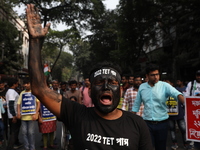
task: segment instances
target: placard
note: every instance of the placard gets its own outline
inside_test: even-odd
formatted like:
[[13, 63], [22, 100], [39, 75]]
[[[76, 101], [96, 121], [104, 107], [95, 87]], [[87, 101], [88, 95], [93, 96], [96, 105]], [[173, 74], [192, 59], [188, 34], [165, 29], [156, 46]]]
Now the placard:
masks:
[[178, 109], [178, 101], [172, 97], [169, 97], [166, 103], [168, 112], [168, 115], [172, 116], [177, 115], [178, 115], [179, 110]]
[[25, 115], [34, 114], [36, 113], [36, 99], [34, 95], [31, 94], [33, 93], [27, 92], [26, 92], [22, 94], [21, 110], [21, 115]]
[[42, 104], [41, 103], [41, 108], [42, 118], [43, 122], [49, 121], [56, 120], [56, 116], [52, 113]]
[[200, 97], [194, 97], [190, 96], [192, 97], [185, 97], [185, 109], [186, 113], [185, 111], [186, 127], [186, 139], [190, 141], [195, 141], [200, 142]]

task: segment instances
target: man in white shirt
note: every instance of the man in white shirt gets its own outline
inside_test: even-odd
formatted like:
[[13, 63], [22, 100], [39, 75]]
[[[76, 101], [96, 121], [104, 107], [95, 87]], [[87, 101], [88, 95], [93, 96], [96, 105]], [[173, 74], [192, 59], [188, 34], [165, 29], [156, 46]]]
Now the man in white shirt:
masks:
[[18, 148], [22, 146], [22, 144], [20, 144], [18, 137], [20, 129], [21, 124], [21, 120], [17, 119], [17, 103], [19, 96], [19, 95], [15, 90], [15, 89], [18, 85], [18, 80], [15, 78], [10, 78], [7, 83], [9, 87], [8, 92], [7, 90], [6, 96], [8, 112], [9, 123], [11, 132], [10, 131], [10, 136], [8, 142], [7, 150], [11, 150], [14, 148], [12, 147]]

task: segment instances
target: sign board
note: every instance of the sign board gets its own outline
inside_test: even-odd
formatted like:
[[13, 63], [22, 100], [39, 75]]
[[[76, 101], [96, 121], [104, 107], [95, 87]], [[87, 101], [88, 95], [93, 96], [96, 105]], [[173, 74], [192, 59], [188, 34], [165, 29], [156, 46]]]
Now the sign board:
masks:
[[190, 141], [195, 141], [200, 142], [200, 97], [196, 97], [188, 96], [190, 97], [185, 97], [185, 111], [186, 127], [186, 139]]
[[36, 99], [34, 95], [31, 94], [33, 93], [27, 92], [26, 92], [22, 94], [21, 110], [21, 115], [25, 115], [34, 114], [36, 113]]
[[56, 116], [52, 113], [42, 104], [41, 103], [41, 107], [40, 110], [41, 108], [42, 118], [43, 122], [49, 121], [56, 120]]

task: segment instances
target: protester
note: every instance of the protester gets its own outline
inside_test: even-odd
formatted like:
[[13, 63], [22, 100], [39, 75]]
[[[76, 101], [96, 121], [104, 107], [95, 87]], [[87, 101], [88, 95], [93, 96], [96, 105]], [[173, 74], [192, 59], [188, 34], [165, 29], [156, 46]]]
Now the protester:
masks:
[[62, 95], [64, 94], [63, 89], [62, 91], [59, 87], [59, 83], [58, 80], [53, 80], [52, 83], [52, 88], [51, 89]]
[[[127, 91], [125, 93], [124, 99], [122, 105], [122, 110], [125, 110], [132, 111], [133, 104], [136, 98], [137, 93], [140, 85], [141, 85], [142, 81], [142, 79], [140, 75], [135, 75], [134, 77], [133, 86], [127, 89]], [[140, 108], [140, 112], [137, 113], [137, 115], [142, 116], [143, 104], [142, 104]]]
[[19, 141], [18, 135], [19, 135], [20, 128], [21, 124], [21, 120], [17, 119], [17, 107], [16, 109], [18, 98], [19, 98], [19, 94], [15, 91], [15, 89], [18, 85], [18, 80], [15, 78], [10, 78], [7, 83], [9, 87], [9, 88], [6, 94], [7, 106], [8, 110], [8, 114], [10, 130], [10, 136], [8, 142], [7, 150], [13, 150], [13, 148], [18, 148], [22, 146], [22, 145]]
[[[47, 150], [48, 148], [48, 138], [49, 140], [49, 145], [50, 143], [49, 147], [52, 149], [58, 148], [57, 147], [54, 143], [54, 137], [55, 139], [54, 135], [56, 130], [56, 117], [42, 104], [41, 104], [38, 118], [39, 118], [38, 120], [39, 132], [42, 133], [43, 145], [43, 150]], [[52, 119], [49, 119], [50, 118]]]
[[84, 83], [82, 87], [80, 89], [82, 96], [82, 103], [87, 107], [93, 107], [94, 106], [90, 97], [90, 84], [89, 77], [85, 77], [84, 79]]
[[65, 93], [64, 94], [63, 96], [67, 98], [70, 98], [71, 96], [75, 96], [77, 100], [78, 103], [82, 104], [82, 95], [80, 90], [77, 90], [77, 88], [78, 82], [76, 80], [73, 80], [69, 81], [69, 84], [70, 90]]
[[[197, 80], [194, 80], [188, 83], [187, 86], [185, 94], [185, 96], [200, 96], [200, 70], [197, 70], [195, 75], [195, 79]], [[194, 146], [196, 150], [199, 150], [200, 148], [200, 142], [194, 142]]]
[[152, 140], [152, 143], [155, 148], [155, 150], [166, 150], [166, 145], [168, 129], [168, 118], [169, 118], [167, 110], [166, 102], [168, 97], [175, 97], [173, 98], [180, 100], [183, 104], [184, 102], [184, 98], [182, 94], [173, 87], [167, 83], [165, 82], [159, 81], [160, 77], [159, 72], [159, 68], [157, 65], [153, 64], [149, 64], [146, 69], [146, 77], [148, 77], [148, 82], [146, 82], [140, 85], [137, 96], [133, 105], [133, 107], [132, 111], [136, 113], [137, 112], [139, 111], [141, 103], [143, 103], [144, 104], [143, 117], [150, 131]]
[[1, 100], [3, 100], [1, 96], [0, 99], [0, 147], [1, 149], [4, 139], [4, 125], [2, 119], [2, 114], [6, 113], [5, 112], [5, 110], [3, 106], [3, 101]]
[[116, 67], [116, 65], [107, 64], [103, 64], [92, 70], [90, 75], [91, 89], [91, 97], [95, 107], [87, 107], [85, 106], [70, 100], [57, 93], [50, 90], [46, 84], [42, 70], [41, 63], [40, 54], [43, 40], [48, 31], [50, 24], [47, 24], [43, 29], [40, 23], [40, 18], [38, 13], [35, 9], [33, 4], [28, 5], [26, 10], [27, 14], [27, 20], [30, 37], [29, 62], [29, 73], [31, 77], [32, 93], [38, 97], [43, 104], [61, 120], [62, 120], [69, 129], [73, 139], [74, 139], [74, 149], [78, 150], [93, 149], [98, 149], [113, 150], [117, 149], [144, 150], [152, 150], [151, 141], [148, 129], [142, 118], [129, 112], [123, 111], [116, 108], [119, 103], [120, 97], [120, 82], [121, 80], [120, 73]]
[[[26, 79], [26, 80], [23, 81], [23, 83], [25, 90], [21, 92], [17, 103], [17, 118], [20, 119], [21, 119], [21, 130], [23, 142], [24, 148], [24, 150], [35, 150], [35, 122], [38, 118], [39, 109], [40, 107], [40, 103], [38, 99], [31, 93], [31, 88], [30, 81]], [[30, 104], [25, 104], [28, 103]]]
[[7, 106], [7, 102], [5, 96], [8, 89], [8, 88], [5, 87], [5, 82], [4, 81], [0, 81], [0, 96], [2, 100], [3, 106], [5, 111], [6, 112], [2, 114], [2, 118], [4, 130], [6, 140], [8, 140], [8, 119]]
[[[169, 116], [169, 126], [170, 134], [173, 145], [170, 147], [174, 150], [176, 150], [178, 147], [177, 132], [176, 134], [177, 128], [181, 131], [182, 139], [184, 146], [187, 150], [191, 150], [192, 148], [189, 141], [186, 140], [186, 131], [185, 114], [184, 105], [179, 101], [177, 102], [174, 97], [169, 97], [167, 103], [169, 108], [170, 108], [168, 112]], [[176, 88], [178, 91], [182, 93], [185, 92], [185, 88], [187, 87], [184, 88], [183, 84], [182, 80], [177, 80], [178, 89]], [[170, 78], [169, 78], [164, 81], [168, 83], [172, 86], [174, 85], [173, 80]], [[177, 123], [177, 127], [176, 125]]]

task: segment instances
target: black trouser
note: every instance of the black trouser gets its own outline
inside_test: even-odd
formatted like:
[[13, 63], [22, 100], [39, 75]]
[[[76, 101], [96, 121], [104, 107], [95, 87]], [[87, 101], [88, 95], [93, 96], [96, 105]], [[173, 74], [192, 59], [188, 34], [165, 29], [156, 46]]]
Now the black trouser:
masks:
[[4, 131], [6, 139], [7, 141], [8, 139], [8, 119], [7, 108], [3, 108], [5, 109], [5, 113], [3, 114], [2, 115], [4, 127]]
[[12, 150], [14, 145], [15, 144], [19, 144], [19, 138], [18, 137], [20, 129], [21, 124], [21, 120], [17, 119], [17, 122], [15, 123], [12, 122], [12, 119], [9, 119], [10, 131], [10, 136], [8, 141], [8, 145], [6, 150]]

